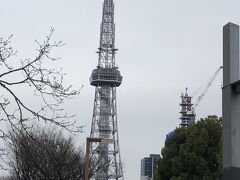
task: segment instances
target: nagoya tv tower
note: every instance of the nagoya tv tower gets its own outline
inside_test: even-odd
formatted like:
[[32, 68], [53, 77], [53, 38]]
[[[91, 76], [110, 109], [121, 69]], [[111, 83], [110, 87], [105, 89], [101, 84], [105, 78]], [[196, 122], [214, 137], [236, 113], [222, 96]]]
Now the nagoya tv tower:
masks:
[[119, 143], [118, 132], [117, 112], [116, 91], [116, 87], [119, 87], [122, 82], [122, 77], [118, 69], [115, 65], [115, 56], [117, 49], [115, 49], [115, 35], [114, 12], [114, 5], [113, 0], [104, 0], [103, 7], [102, 17], [102, 21], [100, 29], [100, 46], [97, 53], [99, 54], [98, 59], [98, 63], [97, 68], [93, 70], [90, 79], [90, 84], [95, 87], [95, 94], [93, 114], [90, 138], [104, 139], [101, 142], [97, 143], [96, 142], [91, 144], [90, 152], [91, 158], [90, 166], [92, 167], [93, 179], [98, 180], [103, 180], [114, 179], [118, 180], [123, 179], [122, 165], [121, 163]]

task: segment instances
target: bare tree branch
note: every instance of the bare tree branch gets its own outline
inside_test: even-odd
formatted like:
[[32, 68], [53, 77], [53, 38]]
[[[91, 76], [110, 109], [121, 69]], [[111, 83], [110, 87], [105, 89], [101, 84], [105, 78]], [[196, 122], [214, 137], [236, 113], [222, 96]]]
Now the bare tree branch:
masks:
[[21, 180], [32, 179], [37, 180], [46, 179], [73, 180], [82, 179], [83, 175], [84, 163], [84, 155], [81, 149], [76, 149], [73, 143], [72, 138], [66, 138], [59, 132], [54, 131], [53, 129], [45, 130], [38, 127], [37, 129], [32, 129], [26, 133], [26, 131], [14, 133], [12, 131], [10, 134], [10, 141], [8, 145], [9, 151], [9, 157], [10, 175], [12, 178], [12, 180]]
[[[20, 66], [12, 65], [10, 60], [16, 55], [16, 51], [11, 46], [12, 35], [6, 39], [0, 38], [0, 92], [3, 94], [0, 94], [0, 122], [7, 122], [15, 129], [20, 127], [26, 130], [31, 127], [30, 122], [36, 120], [54, 124], [64, 128], [73, 133], [82, 131], [82, 126], [76, 126], [76, 120], [73, 121], [74, 115], [69, 115], [63, 111], [62, 105], [66, 100], [74, 97], [80, 93], [80, 89], [74, 90], [71, 85], [65, 86], [63, 81], [65, 75], [62, 71], [62, 69], [49, 68], [48, 63], [58, 60], [59, 58], [51, 56], [52, 49], [57, 48], [63, 45], [62, 41], [52, 42], [51, 38], [55, 29], [51, 28], [50, 32], [43, 42], [35, 41], [38, 47], [36, 57], [32, 59], [26, 59], [19, 62]], [[32, 89], [34, 95], [40, 98], [39, 105], [42, 105], [37, 109], [26, 103], [23, 97], [18, 96], [16, 87]], [[0, 130], [1, 137], [6, 137], [6, 132]], [[9, 78], [11, 77], [17, 77], [15, 78]]]

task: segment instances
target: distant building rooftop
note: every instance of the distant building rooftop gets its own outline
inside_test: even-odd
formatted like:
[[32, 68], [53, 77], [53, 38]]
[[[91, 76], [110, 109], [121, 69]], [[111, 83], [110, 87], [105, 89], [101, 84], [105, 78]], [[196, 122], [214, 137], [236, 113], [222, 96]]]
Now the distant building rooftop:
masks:
[[157, 171], [158, 167], [158, 162], [161, 158], [160, 154], [150, 154], [149, 157], [146, 157], [141, 160], [141, 178], [139, 179], [144, 180], [153, 180], [154, 176]]

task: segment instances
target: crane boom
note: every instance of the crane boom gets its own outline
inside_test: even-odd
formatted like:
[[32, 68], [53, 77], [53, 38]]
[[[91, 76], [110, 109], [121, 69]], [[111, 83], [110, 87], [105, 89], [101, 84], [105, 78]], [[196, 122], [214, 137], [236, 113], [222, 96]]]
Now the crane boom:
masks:
[[193, 108], [194, 110], [197, 106], [198, 107], [199, 104], [205, 95], [208, 90], [211, 86], [214, 81], [219, 73], [223, 67], [224, 66], [220, 66], [217, 70], [209, 80], [204, 90], [203, 91], [198, 97], [195, 103], [194, 104]]

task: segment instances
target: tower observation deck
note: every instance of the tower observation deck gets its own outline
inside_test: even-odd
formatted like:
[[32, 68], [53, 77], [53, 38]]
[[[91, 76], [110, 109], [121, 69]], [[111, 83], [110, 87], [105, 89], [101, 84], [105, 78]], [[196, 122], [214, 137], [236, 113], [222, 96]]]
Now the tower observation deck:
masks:
[[93, 113], [90, 138], [100, 138], [104, 140], [99, 143], [91, 143], [90, 151], [92, 168], [90, 169], [93, 173], [93, 179], [98, 180], [109, 180], [107, 179], [123, 180], [122, 164], [121, 162], [119, 142], [118, 131], [117, 113], [116, 92], [116, 88], [120, 86], [122, 82], [122, 77], [119, 70], [115, 65], [115, 56], [117, 49], [115, 49], [115, 34], [114, 11], [114, 4], [113, 0], [104, 0], [103, 5], [102, 18], [102, 22], [100, 28], [100, 46], [98, 49], [98, 63], [97, 67], [93, 70], [90, 79], [90, 84], [95, 87], [95, 95]]
[[120, 86], [120, 85], [122, 81], [122, 76], [120, 75], [120, 71], [115, 68], [102, 68], [98, 67], [98, 68], [93, 70], [90, 79], [90, 84], [94, 86], [108, 85], [116, 87]]

